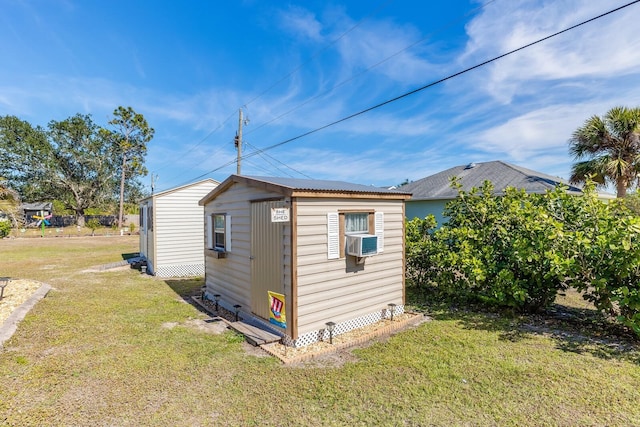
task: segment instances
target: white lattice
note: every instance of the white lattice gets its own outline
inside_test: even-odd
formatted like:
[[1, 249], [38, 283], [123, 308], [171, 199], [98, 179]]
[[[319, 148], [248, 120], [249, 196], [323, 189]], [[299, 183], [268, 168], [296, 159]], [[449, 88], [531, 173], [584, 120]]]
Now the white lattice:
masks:
[[200, 264], [174, 265], [164, 266], [158, 267], [154, 272], [155, 275], [159, 277], [178, 277], [199, 276], [203, 276], [205, 272], [204, 263]]
[[[337, 324], [333, 332], [334, 337], [352, 330], [375, 323], [385, 318], [390, 318], [391, 313], [387, 308], [382, 310]], [[309, 345], [319, 341], [328, 341], [330, 337], [328, 329], [321, 329], [319, 330], [310, 332], [300, 336], [295, 340], [285, 335], [283, 338], [283, 344], [297, 348]], [[394, 312], [394, 316], [404, 313], [404, 305], [396, 305]]]
[[[276, 328], [266, 321], [240, 309], [239, 316], [245, 323], [252, 324], [257, 327], [265, 328], [271, 332], [282, 337], [282, 344], [297, 348], [309, 345], [319, 341], [328, 341], [330, 337], [328, 332], [325, 328], [310, 332], [300, 336], [295, 340], [286, 334], [280, 329]], [[336, 325], [333, 334], [334, 337], [358, 328], [366, 326], [391, 317], [390, 309], [386, 308], [379, 311], [343, 322]], [[402, 314], [405, 310], [403, 305], [397, 305], [393, 311], [394, 316]], [[219, 303], [222, 307], [232, 312], [236, 311], [231, 305], [222, 300]], [[205, 298], [212, 300], [212, 295], [207, 291]]]

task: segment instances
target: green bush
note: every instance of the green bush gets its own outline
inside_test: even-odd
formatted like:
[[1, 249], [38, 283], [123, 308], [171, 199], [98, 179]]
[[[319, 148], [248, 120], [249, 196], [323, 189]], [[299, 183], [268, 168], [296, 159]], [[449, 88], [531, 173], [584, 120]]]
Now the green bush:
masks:
[[457, 180], [451, 184], [459, 190], [458, 197], [446, 205], [445, 214], [450, 220], [436, 231], [434, 218], [415, 219], [406, 223], [407, 281], [419, 288], [430, 288], [452, 299], [477, 300], [491, 305], [510, 308], [522, 312], [542, 311], [553, 303], [558, 292], [572, 286], [581, 291], [601, 311], [610, 315], [633, 330], [640, 336], [640, 218], [622, 201], [601, 202], [597, 198], [593, 183], [586, 184], [583, 196], [571, 196], [561, 186], [540, 196], [508, 188], [503, 196], [493, 197], [493, 186], [489, 182], [468, 192], [461, 191]]
[[98, 219], [94, 218], [90, 218], [86, 223], [86, 227], [92, 230], [92, 237], [95, 233], [95, 230], [99, 228], [101, 225]]
[[0, 221], [0, 238], [3, 238], [9, 235], [11, 231], [11, 225], [9, 221]]

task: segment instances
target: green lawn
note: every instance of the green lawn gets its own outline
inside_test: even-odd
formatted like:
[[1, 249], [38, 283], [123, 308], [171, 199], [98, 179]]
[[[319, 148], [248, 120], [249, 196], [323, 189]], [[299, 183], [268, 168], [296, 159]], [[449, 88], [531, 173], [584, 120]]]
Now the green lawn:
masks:
[[0, 425], [109, 425], [124, 426], [153, 425], [167, 426], [252, 425], [278, 426], [461, 425], [567, 425], [640, 425], [640, 350], [624, 341], [622, 347], [587, 332], [576, 335], [574, 329], [563, 331], [560, 324], [539, 322], [530, 328], [530, 319], [510, 319], [461, 311], [439, 313], [434, 320], [362, 349], [354, 350], [351, 363], [335, 364], [330, 361], [285, 367], [272, 357], [256, 357], [234, 333], [214, 334], [195, 326], [204, 316], [179, 296], [198, 291], [201, 280], [165, 281], [143, 276], [131, 269], [95, 273], [89, 267], [121, 260], [123, 255], [137, 251], [137, 236], [0, 240], [0, 275], [41, 280], [54, 286], [48, 297], [38, 303], [0, 353]]

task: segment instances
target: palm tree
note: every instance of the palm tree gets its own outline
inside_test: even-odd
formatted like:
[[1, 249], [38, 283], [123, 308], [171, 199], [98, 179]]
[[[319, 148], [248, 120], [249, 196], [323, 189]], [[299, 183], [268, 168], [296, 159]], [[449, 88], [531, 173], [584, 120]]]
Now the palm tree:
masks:
[[577, 161], [572, 167], [572, 173], [569, 182], [577, 184], [583, 183], [589, 178], [600, 184], [614, 183], [617, 191], [617, 197], [624, 197], [628, 188], [636, 184], [640, 175], [640, 108], [630, 108], [618, 106], [613, 108], [606, 113], [604, 117], [593, 116], [574, 132], [569, 141], [569, 151]]

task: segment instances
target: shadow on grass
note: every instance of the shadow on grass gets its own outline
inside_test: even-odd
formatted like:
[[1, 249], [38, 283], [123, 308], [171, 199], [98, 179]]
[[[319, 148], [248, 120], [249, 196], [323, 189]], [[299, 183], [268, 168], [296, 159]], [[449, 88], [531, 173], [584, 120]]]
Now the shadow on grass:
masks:
[[164, 281], [170, 288], [184, 300], [191, 303], [191, 297], [196, 296], [201, 294], [201, 289], [204, 284], [204, 277], [194, 277], [196, 278], [174, 279], [168, 279]]
[[463, 328], [488, 331], [498, 333], [500, 340], [518, 342], [534, 336], [546, 336], [553, 340], [558, 350], [581, 354], [587, 354], [604, 359], [624, 360], [640, 365], [640, 341], [630, 331], [606, 318], [594, 309], [575, 308], [559, 304], [555, 304], [542, 314], [520, 315], [501, 312], [490, 312], [478, 306], [457, 306], [441, 301], [435, 301], [425, 304], [426, 298], [412, 300], [426, 295], [407, 292], [407, 300], [415, 305], [419, 311], [425, 311], [436, 320], [456, 320]]

